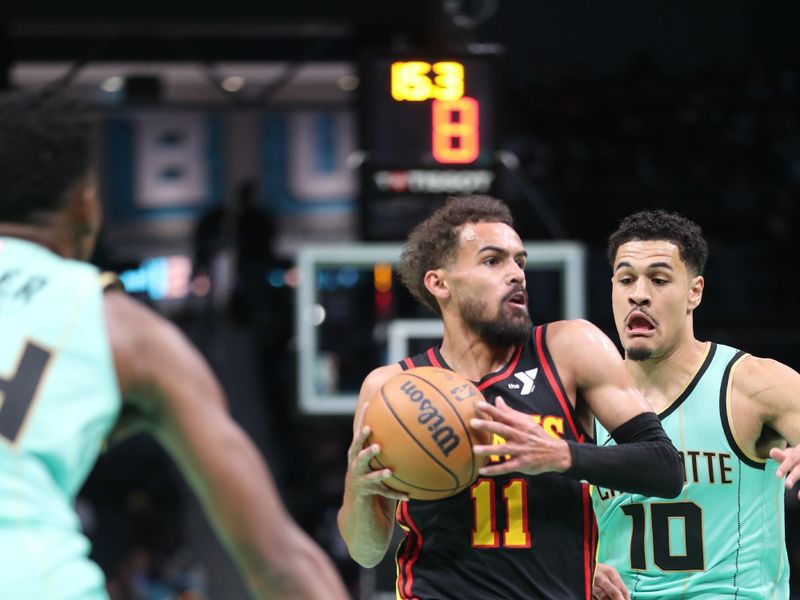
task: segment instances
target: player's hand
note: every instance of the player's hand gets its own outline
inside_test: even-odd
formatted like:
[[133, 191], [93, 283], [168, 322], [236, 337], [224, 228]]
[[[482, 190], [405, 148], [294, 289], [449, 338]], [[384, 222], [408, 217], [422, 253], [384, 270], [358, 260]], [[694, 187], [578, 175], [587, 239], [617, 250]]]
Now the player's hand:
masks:
[[[769, 453], [770, 457], [779, 463], [776, 473], [776, 477], [781, 477], [786, 476], [785, 483], [786, 489], [791, 489], [800, 479], [800, 446], [795, 446], [784, 449], [776, 448], [771, 449]], [[798, 498], [800, 498], [800, 492], [798, 492]]]
[[363, 423], [369, 403], [365, 402], [358, 414], [354, 437], [348, 451], [348, 468], [345, 480], [345, 488], [356, 496], [368, 496], [377, 495], [396, 500], [408, 500], [408, 495], [396, 491], [386, 486], [383, 482], [392, 476], [392, 470], [388, 468], [378, 469], [372, 469], [369, 464], [371, 459], [380, 453], [380, 446], [376, 443], [366, 445], [371, 432], [369, 427]]
[[480, 468], [480, 475], [495, 475], [518, 472], [534, 475], [550, 471], [565, 472], [571, 465], [571, 452], [568, 445], [564, 440], [553, 438], [527, 414], [512, 409], [498, 395], [495, 406], [482, 401], [478, 405], [479, 413], [489, 417], [489, 419], [473, 418], [470, 423], [474, 428], [495, 434], [506, 440], [500, 445], [473, 445], [473, 452], [478, 456], [505, 455], [509, 457], [505, 462]]
[[596, 568], [594, 582], [592, 592], [592, 600], [630, 600], [630, 595], [619, 574], [615, 568], [601, 563], [597, 563]]

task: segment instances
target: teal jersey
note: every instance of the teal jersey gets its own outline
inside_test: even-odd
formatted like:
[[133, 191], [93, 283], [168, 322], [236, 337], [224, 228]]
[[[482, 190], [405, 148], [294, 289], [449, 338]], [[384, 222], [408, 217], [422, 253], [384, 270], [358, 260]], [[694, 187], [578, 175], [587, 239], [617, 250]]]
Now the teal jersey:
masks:
[[[664, 428], [684, 459], [685, 483], [680, 495], [673, 499], [653, 498], [601, 488], [593, 489], [592, 498], [599, 529], [598, 562], [614, 566], [620, 573], [634, 600], [716, 600], [723, 598], [762, 600], [784, 600], [789, 597], [787, 555], [785, 545], [783, 479], [776, 477], [777, 462], [746, 455], [736, 441], [729, 410], [731, 384], [734, 371], [745, 354], [727, 346], [710, 343], [703, 364], [685, 391], [659, 416]], [[614, 444], [609, 434], [598, 424], [597, 445]]]
[[18, 600], [92, 600], [106, 598], [103, 572], [88, 559], [89, 541], [81, 534], [73, 503], [119, 413], [121, 400], [104, 319], [100, 272], [89, 264], [63, 259], [38, 244], [0, 236], [0, 426], [0, 597]]

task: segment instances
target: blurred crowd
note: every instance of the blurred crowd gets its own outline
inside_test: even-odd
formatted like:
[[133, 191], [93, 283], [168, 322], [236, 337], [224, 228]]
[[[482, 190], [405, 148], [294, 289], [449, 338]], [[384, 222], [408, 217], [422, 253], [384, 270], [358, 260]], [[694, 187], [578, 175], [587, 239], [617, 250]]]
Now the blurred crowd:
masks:
[[616, 225], [615, 219], [645, 205], [680, 210], [707, 227], [720, 241], [759, 240], [786, 242], [791, 236], [782, 222], [795, 218], [800, 168], [800, 68], [755, 63], [736, 72], [705, 70], [679, 77], [667, 75], [646, 61], [639, 62], [621, 77], [593, 82], [582, 81], [526, 92], [512, 109], [506, 131], [513, 132], [509, 141], [520, 155], [530, 174], [558, 210], [571, 237], [592, 242]]

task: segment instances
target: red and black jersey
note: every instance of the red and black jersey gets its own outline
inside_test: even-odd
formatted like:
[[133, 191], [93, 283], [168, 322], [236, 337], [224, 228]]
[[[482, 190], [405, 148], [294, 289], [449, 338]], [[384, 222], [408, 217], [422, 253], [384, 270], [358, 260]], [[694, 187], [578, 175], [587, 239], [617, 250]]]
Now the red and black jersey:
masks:
[[[399, 502], [396, 519], [406, 534], [397, 551], [398, 597], [405, 599], [575, 599], [590, 600], [596, 542], [596, 527], [587, 485], [560, 474], [550, 473], [534, 476], [514, 473], [495, 477], [479, 477], [474, 484], [459, 494], [443, 500]], [[486, 376], [476, 384], [490, 404], [500, 395], [514, 409], [530, 414], [551, 435], [582, 442], [593, 442], [581, 428], [545, 343], [547, 325], [534, 328], [528, 341], [518, 347], [509, 363], [499, 371]], [[404, 369], [420, 366], [449, 367], [436, 347], [400, 363]], [[496, 462], [504, 457], [491, 457]]]

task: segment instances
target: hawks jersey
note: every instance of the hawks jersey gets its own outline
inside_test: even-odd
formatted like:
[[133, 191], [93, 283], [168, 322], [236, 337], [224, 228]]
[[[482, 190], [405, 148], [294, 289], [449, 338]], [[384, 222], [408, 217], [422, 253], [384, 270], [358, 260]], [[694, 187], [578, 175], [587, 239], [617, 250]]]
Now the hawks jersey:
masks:
[[[530, 476], [518, 473], [491, 477], [480, 477], [467, 489], [451, 497], [435, 501], [410, 500], [398, 503], [397, 520], [405, 534], [396, 554], [398, 598], [427, 600], [438, 599], [590, 599], [593, 573], [596, 529], [587, 486], [565, 476], [552, 473]], [[581, 442], [590, 440], [581, 428], [546, 346], [546, 325], [534, 328], [528, 341], [517, 348], [510, 362], [499, 371], [485, 377], [475, 384], [490, 404], [500, 395], [513, 409], [527, 413], [552, 436]], [[401, 362], [405, 370], [419, 365], [449, 368], [437, 347]], [[504, 458], [491, 457], [496, 462]]]
[[[600, 530], [598, 561], [612, 565], [619, 571], [634, 600], [656, 599], [663, 600], [737, 598], [741, 600], [782, 600], [788, 598], [788, 564], [784, 539], [783, 480], [776, 477], [777, 462], [748, 456], [735, 441], [730, 416], [730, 394], [733, 372], [745, 354], [727, 346], [710, 343], [701, 367], [683, 393], [659, 416], [665, 430], [684, 459], [685, 482], [682, 493], [676, 498], [667, 500], [597, 488], [593, 489], [593, 501]], [[613, 438], [598, 424], [597, 444], [613, 444]]]
[[88, 559], [89, 543], [81, 533], [72, 502], [98, 456], [103, 441], [118, 415], [120, 398], [104, 320], [99, 271], [88, 264], [63, 259], [37, 244], [0, 236], [0, 442], [0, 562], [4, 570], [0, 582], [0, 597], [21, 600], [90, 600], [107, 598], [101, 570]]

